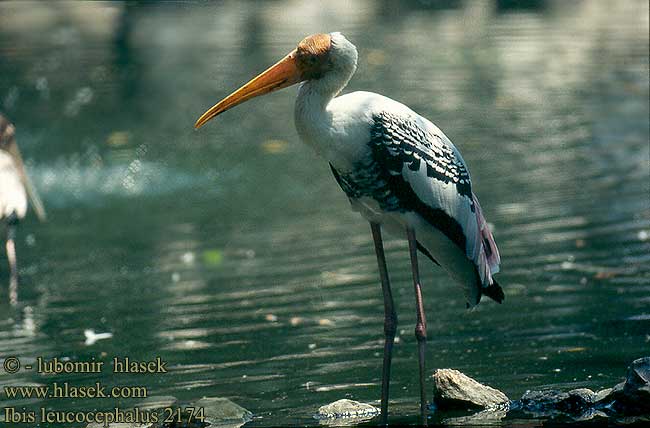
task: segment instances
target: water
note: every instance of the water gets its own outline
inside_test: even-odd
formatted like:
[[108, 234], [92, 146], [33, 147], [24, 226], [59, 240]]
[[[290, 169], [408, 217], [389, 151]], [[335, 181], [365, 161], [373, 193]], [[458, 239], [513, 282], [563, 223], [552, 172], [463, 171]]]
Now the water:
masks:
[[[502, 253], [503, 306], [485, 301], [473, 312], [465, 312], [462, 294], [437, 267], [422, 261], [425, 305], [429, 323], [428, 370], [450, 366], [502, 390], [515, 400], [527, 389], [588, 387], [597, 390], [621, 381], [628, 363], [650, 351], [650, 234], [648, 96], [648, 6], [646, 2], [528, 2], [518, 9], [507, 2], [334, 2], [328, 9], [280, 1], [201, 4], [0, 3], [0, 107], [17, 125], [19, 143], [49, 212], [49, 222], [39, 225], [33, 215], [22, 224], [18, 246], [22, 279], [17, 306], [9, 306], [6, 286], [0, 290], [0, 359], [16, 355], [27, 365], [39, 357], [108, 362], [115, 356], [166, 360], [171, 371], [163, 375], [41, 375], [24, 370], [14, 376], [0, 371], [0, 385], [50, 384], [54, 381], [85, 385], [98, 379], [107, 385], [144, 385], [150, 396], [174, 396], [181, 402], [193, 402], [204, 396], [225, 396], [256, 413], [251, 426], [318, 424], [312, 417], [319, 406], [344, 397], [370, 402], [379, 401], [382, 339], [382, 299], [368, 224], [352, 212], [325, 164], [299, 142], [291, 122], [295, 88], [239, 106], [195, 133], [191, 124], [206, 108], [289, 51], [305, 34], [342, 30], [359, 48], [359, 69], [348, 90], [373, 90], [402, 101], [438, 124], [462, 151]], [[416, 344], [412, 333], [415, 315], [406, 244], [402, 238], [385, 243], [400, 321], [393, 365], [391, 420], [416, 424], [418, 404]], [[0, 393], [4, 406], [74, 410], [131, 406], [139, 400], [48, 399], [12, 400]], [[114, 336], [85, 346], [85, 329]], [[3, 254], [0, 264], [0, 278], [9, 279]]]

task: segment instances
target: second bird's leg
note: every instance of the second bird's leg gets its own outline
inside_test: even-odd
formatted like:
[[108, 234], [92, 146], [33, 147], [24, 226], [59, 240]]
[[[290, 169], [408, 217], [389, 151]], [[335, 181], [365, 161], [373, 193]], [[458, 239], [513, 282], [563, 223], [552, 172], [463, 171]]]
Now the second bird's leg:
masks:
[[425, 367], [426, 329], [426, 321], [423, 304], [417, 257], [417, 242], [414, 229], [407, 226], [407, 235], [408, 239], [412, 273], [415, 292], [417, 320], [416, 322], [415, 333], [418, 345], [419, 376], [420, 386], [420, 408], [422, 421], [422, 425], [426, 425], [426, 404], [425, 381]]
[[384, 331], [385, 337], [382, 372], [381, 403], [381, 425], [387, 425], [389, 388], [392, 353], [397, 324], [397, 318], [392, 295], [386, 263], [381, 233], [381, 226], [377, 223], [370, 222], [381, 281], [384, 301]]
[[6, 232], [6, 252], [9, 264], [10, 272], [10, 278], [9, 291], [10, 301], [13, 305], [17, 303], [18, 275], [17, 261], [15, 247], [15, 224], [11, 223], [7, 225]]

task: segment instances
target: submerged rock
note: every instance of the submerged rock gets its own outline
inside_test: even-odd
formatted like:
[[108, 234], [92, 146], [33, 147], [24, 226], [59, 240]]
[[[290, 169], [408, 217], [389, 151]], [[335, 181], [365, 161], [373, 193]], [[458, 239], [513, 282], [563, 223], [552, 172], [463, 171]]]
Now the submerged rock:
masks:
[[98, 423], [94, 422], [87, 425], [87, 428], [153, 428], [155, 424], [149, 423], [151, 424], [124, 423], [120, 423], [114, 422], [107, 425], [103, 423]]
[[451, 417], [442, 419], [442, 424], [445, 425], [461, 426], [465, 427], [470, 426], [479, 426], [494, 425], [499, 426], [502, 419], [506, 417], [508, 409], [507, 403], [496, 407], [492, 407], [487, 410], [483, 410], [470, 415], [464, 416]]
[[[149, 419], [156, 421], [148, 424], [126, 423], [111, 423], [107, 425], [95, 423], [88, 424], [86, 428], [203, 428], [208, 427], [213, 428], [238, 428], [252, 419], [252, 413], [244, 408], [225, 398], [213, 397], [205, 397], [192, 404], [180, 405], [176, 404], [176, 398], [171, 396], [156, 396], [143, 401], [137, 408], [143, 411], [151, 411], [157, 414], [157, 419]], [[203, 412], [194, 414], [190, 420], [188, 411], [181, 414], [182, 421], [177, 421], [175, 415], [170, 423], [165, 421], [170, 415], [162, 408], [185, 409], [192, 406], [198, 412], [202, 408]]]
[[205, 397], [194, 403], [194, 408], [204, 408], [205, 422], [210, 424], [211, 428], [219, 427], [220, 428], [236, 428], [241, 426], [252, 419], [253, 413], [226, 398], [214, 397]]
[[327, 405], [321, 406], [318, 411], [316, 418], [321, 419], [321, 423], [328, 425], [344, 426], [345, 425], [355, 425], [379, 415], [380, 410], [369, 404], [347, 399], [341, 399]]
[[547, 415], [557, 413], [563, 413], [571, 415], [581, 415], [596, 402], [596, 394], [589, 389], [583, 388], [572, 390], [568, 392], [562, 392], [553, 390], [535, 391], [528, 391], [524, 394], [515, 407], [521, 410], [540, 415]]
[[596, 392], [595, 402], [598, 403], [603, 402], [608, 399], [613, 389], [614, 388], [607, 388]]
[[456, 370], [450, 369], [440, 369], [435, 371], [433, 378], [435, 383], [434, 394], [434, 402], [439, 409], [484, 409], [509, 403], [509, 399], [503, 392], [488, 386], [484, 385]]

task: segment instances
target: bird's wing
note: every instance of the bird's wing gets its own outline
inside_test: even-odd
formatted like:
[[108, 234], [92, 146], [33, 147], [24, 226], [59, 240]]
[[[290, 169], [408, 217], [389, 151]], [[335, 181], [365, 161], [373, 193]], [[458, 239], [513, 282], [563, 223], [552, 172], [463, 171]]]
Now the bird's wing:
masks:
[[384, 174], [383, 180], [387, 182], [393, 198], [404, 208], [415, 212], [443, 233], [465, 253], [467, 257], [475, 264], [483, 286], [488, 287], [493, 284], [492, 274], [499, 270], [499, 253], [491, 233], [483, 216], [477, 199], [472, 190], [470, 174], [461, 155], [452, 143], [437, 127], [418, 115], [394, 114], [384, 111], [374, 115], [370, 143], [373, 161]]

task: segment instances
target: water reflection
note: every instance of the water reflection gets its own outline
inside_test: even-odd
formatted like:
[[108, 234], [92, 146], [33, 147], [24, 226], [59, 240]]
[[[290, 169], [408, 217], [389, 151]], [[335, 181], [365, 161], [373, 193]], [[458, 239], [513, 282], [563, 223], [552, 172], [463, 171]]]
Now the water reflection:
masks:
[[[12, 309], [0, 293], [0, 359], [11, 355], [109, 359], [118, 354], [150, 359], [152, 352], [163, 356], [174, 370], [164, 378], [128, 379], [149, 386], [152, 395], [171, 395], [188, 402], [204, 396], [227, 396], [257, 413], [256, 425], [317, 424], [310, 416], [320, 405], [345, 396], [367, 401], [378, 400], [382, 336], [381, 296], [368, 226], [350, 210], [324, 163], [298, 141], [291, 122], [294, 91], [288, 90], [232, 111], [200, 135], [190, 128], [203, 109], [290, 50], [304, 35], [321, 30], [341, 30], [360, 47], [360, 64], [349, 90], [371, 90], [396, 98], [438, 123], [462, 150], [503, 254], [504, 306], [483, 304], [470, 314], [463, 310], [462, 295], [437, 268], [423, 264], [426, 309], [431, 318], [429, 367], [455, 367], [517, 397], [527, 389], [542, 387], [606, 387], [618, 382], [628, 362], [647, 353], [650, 279], [650, 218], [648, 168], [648, 23], [646, 3], [493, 2], [332, 2], [327, 10], [312, 4], [279, 1], [155, 5], [150, 3], [0, 3], [0, 105], [15, 120], [28, 165], [52, 212], [47, 226], [28, 218], [18, 247], [23, 259], [20, 305]], [[387, 253], [401, 320], [393, 376], [396, 416], [416, 414], [414, 315], [405, 242], [387, 241]], [[35, 374], [0, 375], [0, 385], [50, 382]], [[81, 401], [44, 403], [58, 409], [100, 405]], [[114, 337], [84, 345], [87, 328]], [[105, 373], [102, 382], [125, 382]]]

